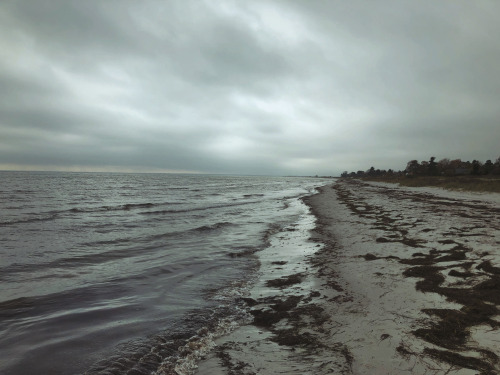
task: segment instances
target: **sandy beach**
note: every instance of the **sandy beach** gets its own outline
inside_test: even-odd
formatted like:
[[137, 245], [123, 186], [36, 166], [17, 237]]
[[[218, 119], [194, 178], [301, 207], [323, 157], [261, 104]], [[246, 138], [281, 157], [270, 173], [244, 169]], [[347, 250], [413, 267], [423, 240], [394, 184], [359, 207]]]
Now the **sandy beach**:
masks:
[[496, 194], [480, 194], [447, 191], [434, 188], [404, 188], [391, 184], [361, 182], [357, 180], [340, 180], [333, 185], [322, 188], [319, 194], [305, 199], [317, 221], [289, 229], [273, 239], [267, 253], [261, 254], [262, 278], [244, 299], [251, 308], [249, 323], [217, 340], [215, 349], [199, 363], [197, 374], [330, 374], [499, 374], [500, 337], [498, 333], [500, 294], [500, 196]]

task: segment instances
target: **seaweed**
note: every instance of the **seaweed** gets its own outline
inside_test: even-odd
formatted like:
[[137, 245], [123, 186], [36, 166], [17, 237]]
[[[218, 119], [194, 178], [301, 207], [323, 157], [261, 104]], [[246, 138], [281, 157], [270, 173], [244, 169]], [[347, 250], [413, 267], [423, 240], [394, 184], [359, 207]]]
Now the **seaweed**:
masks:
[[300, 273], [299, 273], [287, 276], [277, 279], [269, 280], [266, 282], [266, 286], [270, 287], [274, 287], [283, 288], [292, 285], [296, 284], [301, 283], [304, 277], [304, 274]]

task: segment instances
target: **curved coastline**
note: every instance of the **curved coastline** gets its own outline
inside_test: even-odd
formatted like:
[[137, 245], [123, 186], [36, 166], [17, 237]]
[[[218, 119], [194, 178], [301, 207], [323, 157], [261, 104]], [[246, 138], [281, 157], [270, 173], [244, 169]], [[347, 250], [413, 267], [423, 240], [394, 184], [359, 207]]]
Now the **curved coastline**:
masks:
[[[281, 288], [274, 284], [275, 294], [267, 299], [249, 298], [254, 322], [233, 335], [218, 342], [217, 354], [203, 362], [198, 373], [269, 374], [280, 372], [295, 374], [458, 374], [493, 374], [499, 371], [500, 344], [495, 339], [499, 325], [500, 263], [500, 200], [497, 194], [478, 194], [446, 191], [434, 188], [406, 188], [388, 184], [364, 182], [357, 180], [338, 180], [335, 184], [320, 188], [320, 193], [303, 199], [317, 219], [307, 241], [316, 250], [305, 259], [306, 273], [299, 274], [294, 283]], [[288, 274], [280, 277], [285, 284], [295, 275], [290, 268]], [[280, 251], [285, 253], [289, 245], [285, 241]]]

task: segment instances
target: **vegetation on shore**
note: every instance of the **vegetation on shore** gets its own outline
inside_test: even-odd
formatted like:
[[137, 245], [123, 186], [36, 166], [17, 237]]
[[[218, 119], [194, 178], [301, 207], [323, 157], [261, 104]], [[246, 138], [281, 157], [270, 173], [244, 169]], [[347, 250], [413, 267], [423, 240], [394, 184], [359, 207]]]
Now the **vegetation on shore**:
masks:
[[490, 159], [483, 163], [477, 160], [467, 161], [444, 159], [436, 162], [435, 157], [431, 157], [429, 161], [423, 161], [419, 163], [416, 159], [408, 162], [405, 169], [401, 171], [385, 170], [376, 169], [372, 167], [366, 171], [349, 172], [345, 171], [341, 176], [343, 178], [359, 178], [365, 180], [395, 183], [405, 186], [415, 187], [426, 186], [431, 186], [454, 190], [463, 190], [481, 192], [500, 192], [500, 157], [493, 163]]
[[367, 177], [362, 179], [365, 180], [378, 181], [382, 182], [397, 183], [401, 186], [416, 187], [421, 187], [426, 186], [437, 187], [452, 190], [461, 190], [479, 192], [493, 192], [500, 193], [500, 175], [484, 177], [486, 176], [476, 176], [470, 175], [468, 176], [451, 176], [447, 177], [435, 176], [423, 176], [411, 178], [404, 177]]

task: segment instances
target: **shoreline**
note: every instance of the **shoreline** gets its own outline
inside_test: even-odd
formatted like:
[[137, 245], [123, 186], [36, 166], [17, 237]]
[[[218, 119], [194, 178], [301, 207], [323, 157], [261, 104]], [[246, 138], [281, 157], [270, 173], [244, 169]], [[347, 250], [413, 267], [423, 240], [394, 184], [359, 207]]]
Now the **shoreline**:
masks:
[[[297, 204], [304, 206], [304, 213], [297, 222], [287, 227], [282, 231], [271, 236], [269, 246], [258, 253], [261, 264], [260, 277], [247, 296], [243, 297], [249, 308], [251, 321], [228, 334], [215, 340], [216, 348], [198, 363], [196, 375], [215, 374], [249, 375], [258, 374], [330, 374], [339, 370], [346, 371], [349, 366], [344, 362], [345, 347], [337, 345], [332, 350], [324, 345], [329, 331], [325, 325], [329, 320], [324, 308], [325, 301], [338, 294], [327, 285], [323, 285], [322, 280], [317, 277], [315, 257], [318, 250], [325, 246], [321, 243], [311, 241], [310, 234], [314, 229], [316, 219], [302, 199], [297, 200]], [[339, 360], [332, 361], [332, 351], [338, 355]]]
[[[284, 267], [274, 288], [274, 296], [254, 295], [271, 286], [260, 283], [248, 301], [255, 321], [216, 341], [218, 347], [208, 359], [200, 363], [199, 375], [228, 373], [238, 375], [285, 373], [290, 374], [448, 374], [465, 375], [499, 373], [500, 342], [495, 339], [500, 320], [497, 306], [500, 302], [500, 200], [496, 194], [475, 194], [443, 191], [435, 188], [403, 188], [389, 184], [354, 181], [338, 181], [320, 189], [320, 193], [303, 199], [316, 218], [316, 227], [310, 231], [307, 241], [317, 251], [308, 255], [304, 267], [308, 268], [306, 274]], [[280, 252], [286, 251], [290, 244], [284, 240]]]

